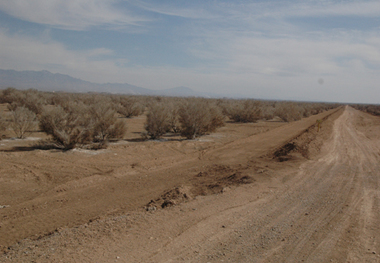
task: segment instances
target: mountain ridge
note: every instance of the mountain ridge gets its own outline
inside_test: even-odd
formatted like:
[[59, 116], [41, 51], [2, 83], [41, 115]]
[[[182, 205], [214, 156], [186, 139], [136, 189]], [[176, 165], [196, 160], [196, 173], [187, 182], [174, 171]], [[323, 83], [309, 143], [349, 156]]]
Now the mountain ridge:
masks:
[[[0, 88], [13, 87], [19, 89], [28, 89], [32, 88], [43, 91], [52, 91], [59, 92], [57, 91], [72, 92], [104, 92], [118, 94], [143, 95], [171, 96], [186, 97], [211, 97], [209, 94], [197, 92], [187, 87], [182, 86], [160, 90], [153, 90], [125, 83], [104, 83], [100, 84], [87, 81], [67, 75], [59, 73], [53, 73], [47, 70], [35, 71], [28, 70], [26, 71], [18, 71], [11, 69], [5, 70], [0, 68]], [[217, 94], [215, 97], [219, 97]]]

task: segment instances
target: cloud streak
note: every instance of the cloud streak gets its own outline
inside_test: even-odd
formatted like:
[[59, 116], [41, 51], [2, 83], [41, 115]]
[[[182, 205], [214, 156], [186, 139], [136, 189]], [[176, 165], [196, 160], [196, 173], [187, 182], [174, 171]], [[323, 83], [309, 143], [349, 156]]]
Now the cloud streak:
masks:
[[[43, 40], [38, 37], [30, 37], [16, 34], [10, 35], [5, 30], [0, 30], [0, 41], [1, 45], [0, 54], [0, 68], [5, 69], [28, 70], [49, 70], [55, 72], [60, 72], [72, 75], [76, 77], [82, 77], [88, 74], [97, 74], [104, 77], [103, 72], [113, 71], [118, 72], [118, 67], [114, 64], [118, 62], [118, 59], [113, 60], [101, 59], [102, 57], [112, 55], [113, 51], [105, 48], [93, 49], [82, 51], [76, 51], [68, 50], [65, 46], [58, 42], [50, 40], [51, 41]], [[101, 79], [92, 78], [96, 81]]]
[[287, 10], [287, 15], [298, 16], [304, 16], [308, 17], [313, 16], [321, 16], [325, 17], [330, 16], [344, 16], [367, 17], [378, 17], [380, 14], [380, 6], [378, 1], [369, 1], [347, 1], [343, 2], [331, 1], [327, 1], [323, 6], [319, 0], [309, 5], [304, 3], [298, 6], [294, 5], [292, 8]]
[[[80, 30], [97, 33], [95, 29], [107, 27], [113, 28], [133, 26], [143, 27], [144, 31], [137, 34], [123, 32], [114, 39], [103, 43], [101, 38], [92, 48], [78, 48], [69, 41], [63, 43], [50, 38], [54, 34], [34, 35], [15, 30], [12, 34], [5, 30], [0, 30], [0, 68], [23, 70], [49, 70], [96, 82], [123, 82], [154, 89], [160, 89], [178, 86], [188, 86], [196, 90], [227, 94], [231, 91], [252, 97], [263, 98], [345, 101], [379, 102], [380, 92], [375, 87], [380, 81], [380, 35], [374, 27], [359, 29], [331, 27], [315, 29], [290, 18], [299, 17], [306, 20], [311, 16], [321, 18], [327, 17], [352, 16], [374, 19], [380, 12], [379, 3], [372, 1], [296, 1], [229, 1], [194, 1], [183, 3], [162, 0], [158, 5], [156, 1], [93, 1], [87, 0], [49, 1], [37, 0], [28, 5], [26, 0], [15, 0], [0, 3], [0, 9], [9, 14], [24, 20], [59, 28], [70, 29], [64, 33]], [[108, 36], [114, 36], [120, 32], [112, 31]], [[317, 83], [320, 78], [324, 79], [324, 85]], [[189, 58], [191, 63], [185, 64]]]
[[0, 1], [0, 10], [10, 15], [25, 21], [51, 26], [57, 28], [73, 30], [83, 30], [97, 26], [110, 27], [131, 26], [135, 26], [139, 25], [143, 22], [147, 22], [147, 19], [133, 14], [126, 9], [121, 9], [116, 6], [119, 2], [114, 0], [36, 0], [32, 1], [24, 0], [14, 0], [10, 1]]

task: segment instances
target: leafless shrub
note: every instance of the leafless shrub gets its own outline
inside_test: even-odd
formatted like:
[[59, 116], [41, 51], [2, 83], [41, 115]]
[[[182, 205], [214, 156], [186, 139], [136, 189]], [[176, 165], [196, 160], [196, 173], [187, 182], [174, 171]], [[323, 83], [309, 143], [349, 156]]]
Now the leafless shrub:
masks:
[[203, 99], [192, 99], [185, 103], [181, 106], [179, 110], [179, 121], [181, 125], [181, 135], [189, 139], [193, 139], [204, 134], [215, 131], [219, 127], [224, 126], [224, 117], [220, 109], [216, 105], [212, 105]]
[[251, 122], [256, 122], [263, 117], [262, 116], [261, 102], [252, 100], [238, 100], [240, 101], [235, 101], [231, 107], [226, 109], [227, 115], [229, 118], [235, 122], [240, 122], [244, 123]]
[[329, 108], [329, 106], [323, 103], [304, 103], [300, 106], [302, 106], [304, 110], [303, 115], [303, 117], [309, 117], [309, 116], [318, 114]]
[[171, 103], [167, 103], [168, 111], [168, 117], [169, 131], [173, 133], [180, 133], [181, 127], [179, 120], [179, 113], [180, 103], [177, 99], [176, 101], [171, 101]]
[[55, 93], [50, 99], [50, 104], [53, 105], [58, 106], [65, 107], [66, 104], [70, 102], [74, 102], [76, 101], [75, 96], [72, 95], [74, 94], [64, 93]]
[[[49, 135], [51, 135], [58, 147], [66, 149], [71, 149], [75, 148], [79, 144], [84, 144], [92, 142], [92, 133], [90, 125], [91, 121], [87, 114], [81, 109], [66, 111], [60, 106], [51, 109], [45, 108], [40, 118], [39, 125], [40, 129], [45, 132]], [[78, 114], [78, 111], [82, 111], [83, 114]]]
[[40, 94], [42, 94], [42, 93], [32, 89], [24, 91], [19, 91], [15, 90], [8, 88], [10, 89], [7, 89], [5, 100], [8, 104], [7, 108], [11, 111], [15, 111], [17, 107], [23, 107], [28, 108], [28, 109], [36, 114], [40, 114], [42, 110], [43, 105], [47, 104], [46, 103]]
[[282, 119], [283, 121], [287, 122], [299, 120], [302, 118], [303, 114], [303, 110], [297, 105], [293, 102], [280, 102], [276, 104], [275, 115]]
[[84, 103], [85, 105], [89, 105], [89, 106], [102, 103], [106, 103], [106, 104], [110, 103], [110, 98], [109, 96], [105, 94], [90, 93], [86, 93], [84, 94], [78, 94], [77, 97], [78, 101], [80, 101]]
[[147, 131], [147, 135], [152, 139], [157, 139], [161, 137], [170, 129], [169, 116], [169, 111], [167, 106], [162, 103], [157, 102], [150, 105], [149, 104], [147, 118], [145, 125], [145, 130]]
[[211, 123], [208, 125], [206, 133], [211, 132], [215, 132], [217, 128], [222, 127], [225, 125], [225, 120], [224, 116], [218, 107], [214, 106], [215, 105], [210, 105], [209, 111], [211, 120]]
[[31, 91], [30, 92], [29, 90], [25, 92], [25, 96], [21, 102], [22, 105], [30, 110], [36, 114], [41, 114], [43, 106], [46, 105], [46, 101], [40, 96], [38, 92], [33, 90]]
[[215, 105], [219, 107], [221, 111], [224, 116], [228, 117], [228, 115], [229, 111], [233, 104], [234, 104], [235, 100], [231, 99], [218, 99], [216, 100], [215, 101]]
[[80, 100], [76, 102], [67, 102], [59, 101], [64, 106], [55, 106], [45, 107], [39, 119], [39, 126], [41, 130], [52, 136], [52, 139], [55, 143], [57, 147], [65, 149], [71, 149], [79, 146], [83, 147], [86, 145], [92, 149], [97, 148], [105, 148], [109, 139], [122, 139], [126, 131], [126, 125], [122, 120], [118, 120], [116, 112], [109, 103], [98, 101], [97, 104], [90, 106], [86, 105]]
[[22, 106], [16, 102], [13, 102], [7, 105], [7, 109], [12, 112], [13, 111], [14, 111], [18, 108], [16, 107]]
[[112, 139], [116, 140], [123, 139], [124, 136], [127, 130], [127, 125], [121, 120], [117, 120], [113, 125], [109, 131], [109, 138]]
[[0, 99], [0, 103], [11, 103], [17, 100], [17, 97], [19, 97], [20, 90], [19, 92], [17, 89], [10, 87], [3, 90], [2, 90]]
[[136, 98], [123, 96], [123, 97], [120, 98], [119, 103], [120, 103], [118, 108], [117, 111], [119, 113], [125, 117], [128, 118], [132, 118], [130, 117], [141, 115], [143, 112], [143, 106]]
[[358, 110], [360, 110], [376, 116], [380, 116], [380, 105], [376, 105], [362, 104], [353, 104], [349, 106], [351, 106]]
[[24, 107], [18, 107], [13, 111], [11, 113], [11, 118], [12, 116], [11, 123], [11, 127], [14, 132], [18, 138], [23, 139], [26, 133], [31, 131], [31, 130], [34, 126], [34, 122], [36, 118], [36, 115], [31, 111]]
[[0, 131], [4, 131], [6, 128], [6, 124], [5, 120], [1, 115], [0, 118]]
[[318, 114], [322, 112], [330, 109], [337, 108], [341, 104], [331, 103], [318, 103], [298, 102], [277, 102], [276, 105], [275, 115], [276, 115], [285, 121], [293, 121], [301, 119], [303, 117], [307, 117]]
[[122, 139], [125, 134], [127, 129], [125, 124], [122, 120], [118, 120], [117, 116], [115, 111], [110, 104], [104, 102], [100, 102], [90, 107], [91, 118], [93, 129], [93, 141], [98, 142], [104, 143], [106, 141], [110, 139]]
[[3, 135], [4, 135], [3, 133], [7, 128], [7, 123], [5, 119], [1, 116], [0, 117], [0, 141]]
[[275, 116], [275, 103], [273, 102], [266, 102], [262, 103], [262, 108], [261, 106], [262, 112], [262, 118], [265, 120], [270, 120], [274, 118]]

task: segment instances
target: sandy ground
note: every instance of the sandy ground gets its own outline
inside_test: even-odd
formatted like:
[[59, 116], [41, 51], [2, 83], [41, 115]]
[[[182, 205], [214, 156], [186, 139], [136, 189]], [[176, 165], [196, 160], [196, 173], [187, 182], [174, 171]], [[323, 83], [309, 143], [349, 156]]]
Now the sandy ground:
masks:
[[[347, 107], [336, 112], [332, 111], [291, 123], [262, 123], [243, 125], [228, 124], [217, 133], [194, 141], [173, 140], [150, 142], [133, 142], [133, 138], [110, 146], [107, 150], [95, 151], [80, 150], [67, 152], [34, 150], [31, 146], [15, 147], [16, 142], [1, 141], [0, 193], [0, 240], [4, 253], [0, 258], [0, 262], [303, 262], [380, 262], [379, 171], [379, 142], [380, 126], [378, 118]], [[317, 120], [327, 117], [319, 133], [314, 125]], [[295, 149], [288, 153], [289, 145], [296, 145]], [[136, 126], [142, 124], [135, 118]]]

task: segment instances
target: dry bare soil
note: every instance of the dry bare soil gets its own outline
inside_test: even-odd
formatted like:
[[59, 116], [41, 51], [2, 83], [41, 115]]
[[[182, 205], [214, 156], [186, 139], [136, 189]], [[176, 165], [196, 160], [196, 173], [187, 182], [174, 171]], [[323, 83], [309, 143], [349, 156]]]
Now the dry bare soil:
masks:
[[[168, 137], [162, 141], [138, 142], [138, 132], [142, 130], [144, 117], [129, 120], [129, 133], [124, 141], [110, 145], [109, 149], [96, 151], [76, 150], [64, 152], [56, 150], [37, 150], [32, 147], [33, 140], [0, 140], [0, 244], [4, 253], [0, 257], [1, 262], [380, 262], [380, 206], [379, 173], [380, 125], [379, 118], [345, 107], [291, 123], [263, 122], [252, 124], [228, 124], [217, 132], [197, 140], [181, 140], [175, 137]], [[317, 119], [324, 119], [319, 133], [315, 124]], [[36, 132], [31, 138], [42, 136]]]

